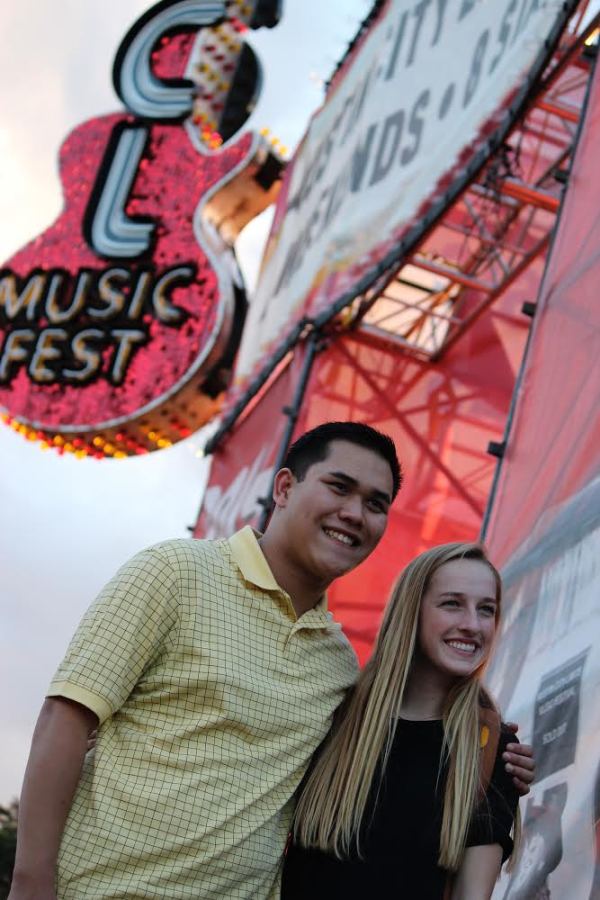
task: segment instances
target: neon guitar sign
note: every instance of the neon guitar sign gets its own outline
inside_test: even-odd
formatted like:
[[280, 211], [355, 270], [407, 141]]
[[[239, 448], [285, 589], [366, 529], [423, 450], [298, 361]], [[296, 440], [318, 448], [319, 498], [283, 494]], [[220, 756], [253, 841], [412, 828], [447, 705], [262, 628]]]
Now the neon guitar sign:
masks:
[[207, 0], [163, 0], [139, 19], [123, 40], [115, 59], [113, 81], [127, 111], [90, 120], [74, 129], [61, 148], [60, 171], [66, 205], [55, 223], [10, 259], [0, 270], [0, 405], [12, 427], [51, 446], [85, 455], [121, 457], [167, 446], [204, 424], [215, 413], [238, 343], [245, 310], [245, 295], [230, 244], [242, 226], [275, 199], [281, 166], [264, 140], [252, 133], [236, 136], [254, 103], [260, 81], [258, 61], [241, 36], [247, 28], [275, 25], [280, 15], [278, 1], [226, 2]]

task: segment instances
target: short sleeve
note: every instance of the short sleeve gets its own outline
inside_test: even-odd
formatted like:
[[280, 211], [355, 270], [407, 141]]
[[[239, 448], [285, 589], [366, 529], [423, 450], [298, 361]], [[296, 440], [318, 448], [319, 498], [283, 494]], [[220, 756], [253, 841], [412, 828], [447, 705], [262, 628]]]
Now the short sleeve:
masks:
[[503, 848], [503, 862], [509, 857], [513, 849], [513, 842], [511, 838], [511, 832], [519, 800], [519, 795], [510, 775], [506, 771], [502, 755], [508, 743], [517, 743], [517, 737], [503, 727], [500, 736], [495, 764], [485, 800], [480, 803], [471, 825], [467, 841], [467, 846], [498, 844]]
[[162, 555], [158, 546], [143, 551], [127, 562], [106, 585], [85, 614], [51, 683], [47, 696], [60, 696], [80, 703], [93, 711], [101, 723], [115, 713], [124, 703], [144, 671], [162, 651], [164, 640], [177, 623], [178, 575], [171, 562]]

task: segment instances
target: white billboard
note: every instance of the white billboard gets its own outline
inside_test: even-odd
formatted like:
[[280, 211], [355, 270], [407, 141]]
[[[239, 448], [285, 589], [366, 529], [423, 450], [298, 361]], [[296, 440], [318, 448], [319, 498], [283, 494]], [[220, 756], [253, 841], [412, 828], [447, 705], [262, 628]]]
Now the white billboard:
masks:
[[281, 192], [257, 290], [250, 309], [237, 364], [238, 385], [286, 335], [301, 316], [313, 316], [328, 308], [396, 244], [405, 230], [417, 220], [429, 200], [443, 194], [488, 135], [493, 132], [536, 61], [564, 8], [561, 0], [390, 0], [329, 92], [325, 103], [313, 118], [289, 170]]

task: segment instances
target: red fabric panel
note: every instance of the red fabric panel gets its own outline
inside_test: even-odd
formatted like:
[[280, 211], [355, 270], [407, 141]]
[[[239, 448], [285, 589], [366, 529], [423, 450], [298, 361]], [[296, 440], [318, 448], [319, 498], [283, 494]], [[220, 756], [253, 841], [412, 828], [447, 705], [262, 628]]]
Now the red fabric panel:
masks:
[[548, 526], [549, 512], [575, 493], [600, 470], [600, 420], [598, 398], [600, 387], [600, 317], [598, 309], [598, 286], [600, 282], [600, 171], [598, 167], [598, 135], [600, 131], [600, 71], [596, 71], [591, 89], [585, 123], [579, 142], [555, 238], [541, 290], [531, 343], [506, 456], [503, 463], [487, 540], [497, 561], [504, 563], [513, 556], [544, 514], [544, 528]]
[[482, 318], [441, 362], [434, 364], [419, 361], [395, 350], [366, 345], [357, 333], [340, 337], [316, 360], [296, 435], [324, 421], [339, 419], [362, 420], [393, 436], [405, 471], [405, 484], [393, 507], [386, 535], [372, 557], [354, 572], [334, 584], [329, 592], [330, 604], [364, 662], [369, 653], [387, 595], [400, 569], [417, 553], [436, 543], [477, 538], [496, 461], [486, 453], [489, 440], [501, 440], [527, 327], [524, 319], [510, 314], [532, 286], [533, 270], [513, 295], [502, 300], [495, 311]]
[[[496, 461], [486, 453], [489, 440], [501, 440], [529, 323], [520, 312], [522, 302], [536, 296], [542, 264], [539, 260], [463, 335], [451, 351], [437, 363], [421, 362], [392, 347], [371, 346], [353, 332], [337, 338], [316, 358], [294, 436], [320, 423], [335, 419], [363, 420], [390, 434], [396, 442], [405, 473], [405, 484], [392, 510], [387, 534], [372, 558], [329, 590], [330, 605], [344, 625], [363, 662], [368, 656], [386, 598], [398, 572], [416, 553], [438, 542], [477, 538]], [[280, 408], [290, 402], [297, 381], [303, 353], [298, 349], [291, 370], [279, 377], [217, 450], [195, 536], [224, 536], [246, 522], [256, 523], [260, 511], [255, 498], [265, 494], [285, 424]]]
[[272, 473], [288, 420], [282, 409], [291, 402], [304, 360], [304, 347], [298, 346], [291, 362], [274, 380], [217, 449], [213, 457], [210, 474], [199, 517], [194, 532], [194, 537], [213, 538], [228, 536], [246, 524], [257, 526], [262, 510], [257, 500], [269, 494]]

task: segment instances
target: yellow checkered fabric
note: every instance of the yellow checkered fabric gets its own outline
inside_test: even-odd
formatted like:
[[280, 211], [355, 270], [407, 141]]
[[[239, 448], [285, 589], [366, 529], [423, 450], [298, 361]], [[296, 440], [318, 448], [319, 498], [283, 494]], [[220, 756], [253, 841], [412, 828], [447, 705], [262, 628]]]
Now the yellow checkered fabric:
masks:
[[279, 864], [289, 826], [293, 794], [344, 693], [357, 674], [354, 652], [322, 602], [297, 619], [288, 595], [278, 587], [252, 531], [247, 527], [227, 541], [174, 540], [146, 549], [126, 564], [106, 587], [84, 617], [47, 694], [76, 700], [97, 713], [101, 723], [95, 752], [88, 754], [64, 834], [59, 859], [58, 898], [143, 898], [211, 900], [276, 896]]

